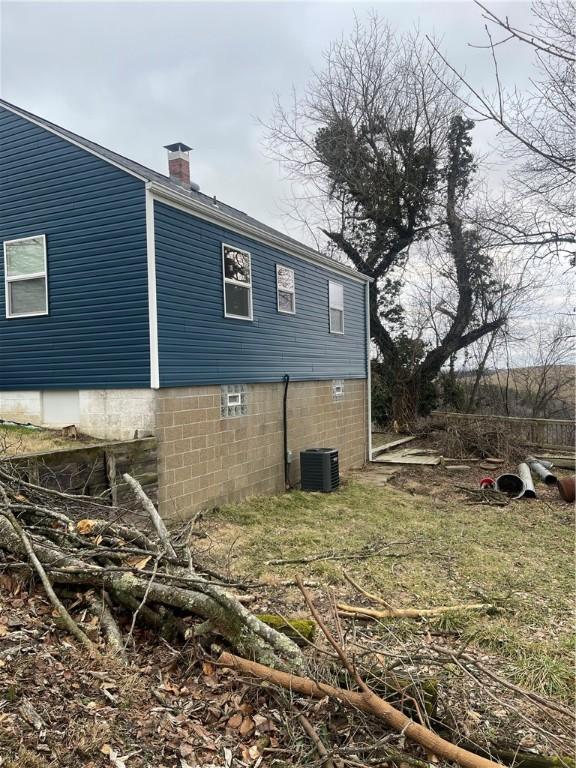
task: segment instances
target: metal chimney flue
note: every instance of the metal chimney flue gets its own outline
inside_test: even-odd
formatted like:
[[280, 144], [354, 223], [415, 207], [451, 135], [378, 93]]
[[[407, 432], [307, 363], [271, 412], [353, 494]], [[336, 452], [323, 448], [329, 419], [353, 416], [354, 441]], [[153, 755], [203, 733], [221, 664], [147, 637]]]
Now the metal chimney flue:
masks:
[[192, 148], [178, 141], [177, 143], [166, 145], [165, 148], [168, 152], [168, 162], [170, 179], [174, 182], [190, 190], [191, 183], [190, 180], [190, 166], [189, 153]]

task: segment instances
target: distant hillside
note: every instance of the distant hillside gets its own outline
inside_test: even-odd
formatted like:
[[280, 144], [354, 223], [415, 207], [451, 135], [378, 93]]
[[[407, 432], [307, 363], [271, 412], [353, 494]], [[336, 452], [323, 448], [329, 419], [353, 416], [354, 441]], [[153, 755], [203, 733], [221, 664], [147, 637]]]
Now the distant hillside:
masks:
[[[557, 365], [548, 367], [541, 366], [523, 367], [486, 371], [482, 377], [478, 393], [476, 410], [481, 412], [538, 418], [559, 418], [574, 419], [576, 414], [575, 404], [576, 396], [576, 365]], [[468, 395], [473, 387], [476, 376], [475, 372], [462, 372], [458, 377]]]

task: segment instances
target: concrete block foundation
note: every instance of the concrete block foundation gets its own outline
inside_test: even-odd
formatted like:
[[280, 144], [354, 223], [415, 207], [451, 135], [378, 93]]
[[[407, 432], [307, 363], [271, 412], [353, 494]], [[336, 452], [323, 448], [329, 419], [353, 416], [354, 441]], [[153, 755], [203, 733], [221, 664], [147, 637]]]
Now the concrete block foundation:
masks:
[[[152, 389], [42, 391], [0, 393], [0, 418], [55, 427], [75, 423], [81, 432], [101, 439], [124, 440], [155, 433], [158, 443], [158, 500], [161, 514], [168, 519], [187, 519], [197, 510], [240, 500], [249, 496], [279, 492], [284, 489], [283, 418], [283, 382], [276, 383]], [[300, 480], [299, 452], [305, 448], [326, 447], [338, 449], [341, 470], [363, 466], [368, 454], [367, 380], [350, 379], [298, 382], [290, 382], [288, 393], [288, 447], [291, 452], [290, 481], [296, 487]], [[229, 394], [240, 398], [228, 410], [225, 406]]]
[[[222, 416], [222, 390], [219, 386], [160, 389], [157, 394], [156, 432], [159, 451], [159, 502], [161, 514], [168, 519], [185, 519], [199, 509], [240, 500], [249, 496], [279, 492], [284, 488], [283, 422], [282, 415], [283, 383], [245, 385], [246, 416]], [[341, 470], [362, 466], [368, 458], [367, 380], [344, 380], [344, 393], [335, 397], [332, 381], [290, 382], [288, 398], [288, 445], [293, 457], [290, 470], [290, 481], [296, 486], [300, 479], [299, 454], [301, 450], [312, 447], [338, 448]]]

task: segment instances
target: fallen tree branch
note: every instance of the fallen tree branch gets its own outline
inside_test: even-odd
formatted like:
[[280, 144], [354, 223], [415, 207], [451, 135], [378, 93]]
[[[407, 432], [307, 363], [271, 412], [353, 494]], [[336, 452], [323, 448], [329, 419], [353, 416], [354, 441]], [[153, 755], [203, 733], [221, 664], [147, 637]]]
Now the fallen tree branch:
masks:
[[98, 618], [104, 635], [109, 643], [111, 649], [119, 656], [122, 661], [126, 661], [124, 649], [124, 645], [121, 632], [115, 619], [108, 605], [107, 599], [108, 595], [104, 592], [101, 596], [93, 593], [88, 596], [88, 603], [91, 613]]
[[442, 738], [425, 727], [414, 722], [368, 689], [361, 693], [334, 687], [306, 677], [297, 676], [224, 652], [219, 656], [218, 663], [223, 666], [228, 667], [307, 697], [321, 699], [327, 696], [336, 699], [347, 706], [377, 717], [439, 757], [458, 763], [463, 768], [494, 768], [499, 764], [470, 752], [455, 745]]
[[398, 609], [392, 608], [383, 610], [367, 608], [362, 606], [356, 606], [339, 602], [336, 607], [345, 615], [366, 618], [418, 618], [433, 617], [456, 611], [467, 610], [494, 610], [494, 606], [488, 603], [466, 604], [451, 606], [440, 606], [428, 609], [407, 608], [403, 609], [399, 608]]
[[[94, 512], [93, 506], [80, 497], [66, 497], [45, 493], [38, 487], [32, 499], [24, 499], [28, 508], [19, 512], [22, 537], [5, 514], [0, 515], [0, 553], [9, 557], [8, 568], [25, 560], [31, 561], [30, 550], [37, 556], [32, 566], [41, 565], [44, 584], [55, 586], [49, 594], [53, 602], [57, 592], [65, 585], [95, 589], [97, 594], [104, 589], [113, 601], [124, 610], [130, 605], [133, 612], [141, 606], [137, 614], [137, 621], [149, 620], [163, 631], [164, 613], [168, 608], [168, 620], [175, 614], [194, 615], [204, 620], [204, 626], [210, 626], [212, 633], [221, 637], [238, 653], [276, 667], [298, 671], [302, 669], [304, 661], [302, 652], [290, 638], [262, 622], [223, 587], [212, 584], [198, 572], [192, 579], [182, 559], [171, 556], [165, 544], [143, 537], [139, 543], [144, 552], [129, 556], [120, 568], [110, 558], [124, 557], [132, 547], [125, 547], [125, 537], [102, 535], [103, 528], [112, 531], [115, 515], [124, 515], [127, 510], [106, 506], [106, 520], [92, 519], [85, 511]], [[7, 503], [23, 501], [23, 491], [19, 478], [11, 478], [5, 489]], [[70, 633], [92, 650], [94, 646], [66, 612], [65, 624]], [[36, 500], [41, 507], [53, 509], [58, 513], [57, 527], [44, 525], [45, 515], [35, 507]], [[150, 557], [158, 562], [154, 579], [142, 566]], [[71, 512], [83, 525], [76, 524], [71, 516], [63, 512]], [[59, 613], [66, 609], [56, 596]], [[153, 607], [151, 612], [143, 604], [147, 599]], [[174, 620], [175, 629], [180, 632], [181, 623]], [[164, 537], [165, 526], [158, 526]]]
[[[456, 762], [464, 768], [487, 768], [495, 765], [493, 762], [462, 749], [440, 737], [425, 726], [417, 723], [374, 693], [366, 684], [342, 648], [336, 641], [317, 610], [300, 579], [297, 575], [297, 583], [314, 618], [328, 641], [340, 658], [344, 667], [362, 690], [360, 694], [356, 694], [363, 706], [361, 708], [381, 719], [408, 738], [420, 744], [429, 753]], [[350, 703], [348, 698], [335, 696]], [[336, 692], [342, 689], [332, 689]]]
[[140, 483], [127, 473], [122, 475], [125, 481], [131, 488], [144, 509], [149, 514], [157, 534], [161, 541], [167, 554], [172, 558], [177, 559], [176, 553], [172, 544], [166, 527], [164, 522], [157, 511], [154, 505], [144, 491]]

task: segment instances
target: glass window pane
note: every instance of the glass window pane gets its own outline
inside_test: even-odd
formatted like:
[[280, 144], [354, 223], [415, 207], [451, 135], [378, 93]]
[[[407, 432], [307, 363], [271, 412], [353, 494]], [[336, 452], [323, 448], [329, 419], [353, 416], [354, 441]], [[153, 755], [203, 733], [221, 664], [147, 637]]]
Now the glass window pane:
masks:
[[331, 332], [338, 333], [343, 333], [343, 313], [341, 310], [330, 308], [330, 328]]
[[10, 315], [21, 315], [46, 312], [46, 299], [45, 278], [34, 278], [36, 279], [16, 281], [8, 283], [9, 290]]
[[283, 291], [278, 291], [278, 307], [279, 311], [294, 313], [294, 294]]
[[226, 307], [226, 314], [250, 318], [250, 288], [240, 286], [229, 283], [225, 283]]
[[242, 251], [233, 249], [224, 245], [224, 270], [225, 278], [247, 283], [250, 283], [251, 278], [250, 271], [250, 254]]
[[343, 310], [344, 306], [343, 291], [343, 287], [341, 284], [330, 282], [329, 285], [329, 301], [330, 307], [338, 309]]
[[44, 258], [44, 244], [42, 236], [13, 242], [6, 244], [7, 273], [9, 277], [44, 272], [45, 267]]
[[277, 279], [278, 289], [290, 292], [294, 292], [294, 272], [292, 269], [285, 267], [281, 265], [277, 265]]

